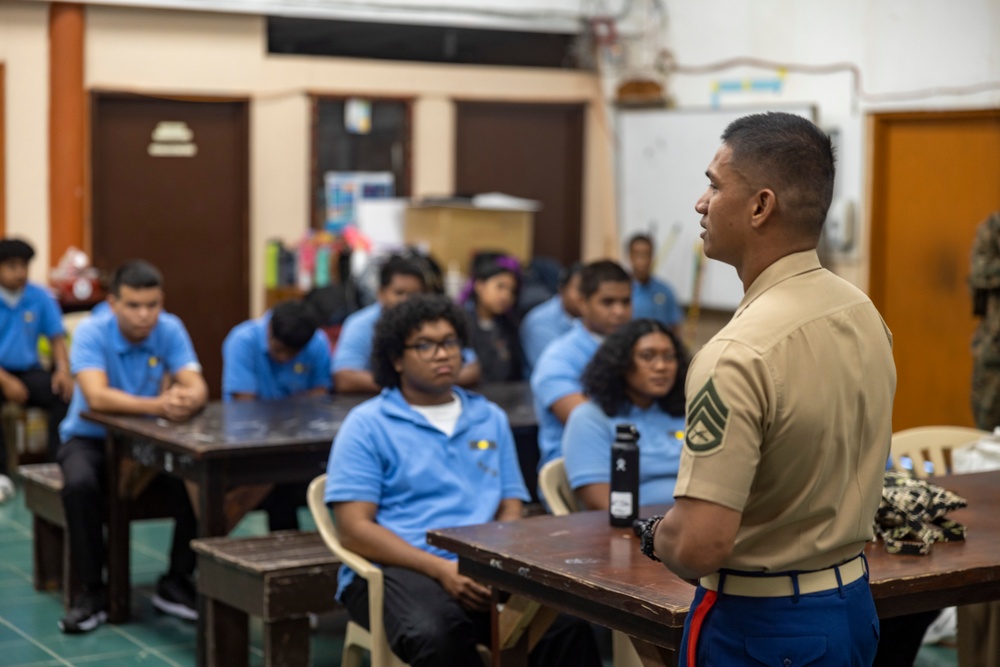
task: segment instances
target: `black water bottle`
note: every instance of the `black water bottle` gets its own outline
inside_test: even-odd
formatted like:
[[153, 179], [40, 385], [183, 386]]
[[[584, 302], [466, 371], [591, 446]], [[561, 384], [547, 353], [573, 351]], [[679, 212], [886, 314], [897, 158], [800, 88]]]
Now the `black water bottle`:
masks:
[[617, 424], [616, 434], [611, 453], [610, 516], [610, 522], [612, 526], [629, 527], [638, 518], [639, 500], [639, 449], [637, 445], [639, 434], [634, 424]]

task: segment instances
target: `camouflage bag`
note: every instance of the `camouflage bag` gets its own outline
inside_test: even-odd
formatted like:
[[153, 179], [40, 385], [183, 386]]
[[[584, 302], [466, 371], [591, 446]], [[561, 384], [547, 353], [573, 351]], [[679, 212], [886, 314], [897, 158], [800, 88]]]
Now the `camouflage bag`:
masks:
[[967, 506], [967, 501], [954, 493], [922, 479], [917, 479], [909, 471], [891, 471], [885, 473], [881, 504], [875, 514], [874, 526], [876, 535], [882, 538], [889, 554], [926, 555], [934, 542], [965, 540], [966, 526], [944, 518], [949, 511]]

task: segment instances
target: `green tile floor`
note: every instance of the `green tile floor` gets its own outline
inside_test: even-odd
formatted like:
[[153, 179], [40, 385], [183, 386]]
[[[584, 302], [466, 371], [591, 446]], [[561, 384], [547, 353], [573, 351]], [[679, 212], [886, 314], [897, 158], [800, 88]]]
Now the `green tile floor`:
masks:
[[[59, 666], [114, 667], [193, 667], [195, 663], [195, 625], [159, 613], [151, 606], [150, 597], [155, 581], [165, 568], [170, 535], [170, 521], [145, 521], [132, 523], [132, 543], [133, 621], [123, 625], [105, 625], [86, 635], [67, 636], [58, 631], [57, 622], [63, 612], [59, 594], [34, 592], [31, 581], [31, 517], [25, 508], [20, 488], [18, 496], [0, 507], [0, 667], [55, 667]], [[312, 634], [313, 664], [319, 667], [339, 667], [345, 616], [336, 612], [319, 618], [319, 626]], [[957, 667], [955, 650], [938, 646], [924, 646], [913, 667]], [[233, 533], [240, 535], [264, 534], [266, 527], [265, 516], [258, 512], [249, 515]], [[255, 621], [251, 629], [251, 664], [258, 667], [263, 664], [259, 622]], [[313, 528], [307, 511], [299, 510], [303, 529]]]

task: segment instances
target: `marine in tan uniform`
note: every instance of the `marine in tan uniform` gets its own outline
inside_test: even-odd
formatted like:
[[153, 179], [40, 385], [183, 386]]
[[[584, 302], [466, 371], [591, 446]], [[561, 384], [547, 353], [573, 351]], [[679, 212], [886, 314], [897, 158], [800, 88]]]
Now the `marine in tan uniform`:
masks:
[[784, 113], [747, 116], [731, 123], [707, 172], [710, 185], [695, 207], [701, 215], [706, 256], [735, 266], [746, 293], [731, 322], [694, 357], [687, 381], [687, 434], [672, 510], [651, 529], [656, 555], [677, 575], [699, 583], [682, 642], [681, 665], [794, 664], [827, 665], [870, 665], [877, 647], [878, 623], [861, 551], [872, 535], [872, 518], [879, 502], [891, 435], [891, 411], [896, 382], [889, 331], [866, 294], [821, 267], [815, 250], [832, 194], [834, 170], [830, 140], [809, 121]]

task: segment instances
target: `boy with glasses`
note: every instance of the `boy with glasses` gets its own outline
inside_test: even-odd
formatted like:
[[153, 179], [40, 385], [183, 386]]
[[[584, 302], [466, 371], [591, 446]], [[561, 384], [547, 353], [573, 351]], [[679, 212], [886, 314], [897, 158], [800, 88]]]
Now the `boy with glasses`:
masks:
[[[372, 354], [374, 378], [384, 388], [381, 394], [352, 410], [337, 433], [330, 456], [325, 501], [332, 506], [343, 545], [384, 567], [384, 623], [391, 650], [413, 667], [482, 665], [475, 645], [490, 643], [490, 589], [458, 573], [456, 556], [426, 543], [426, 530], [517, 519], [528, 495], [521, 477], [508, 418], [498, 406], [456, 386], [466, 334], [464, 313], [444, 296], [417, 296], [384, 313], [376, 327]], [[600, 666], [589, 625], [561, 616], [532, 652], [532, 665]], [[339, 578], [337, 596], [357, 622], [367, 626], [367, 582], [345, 566]]]

